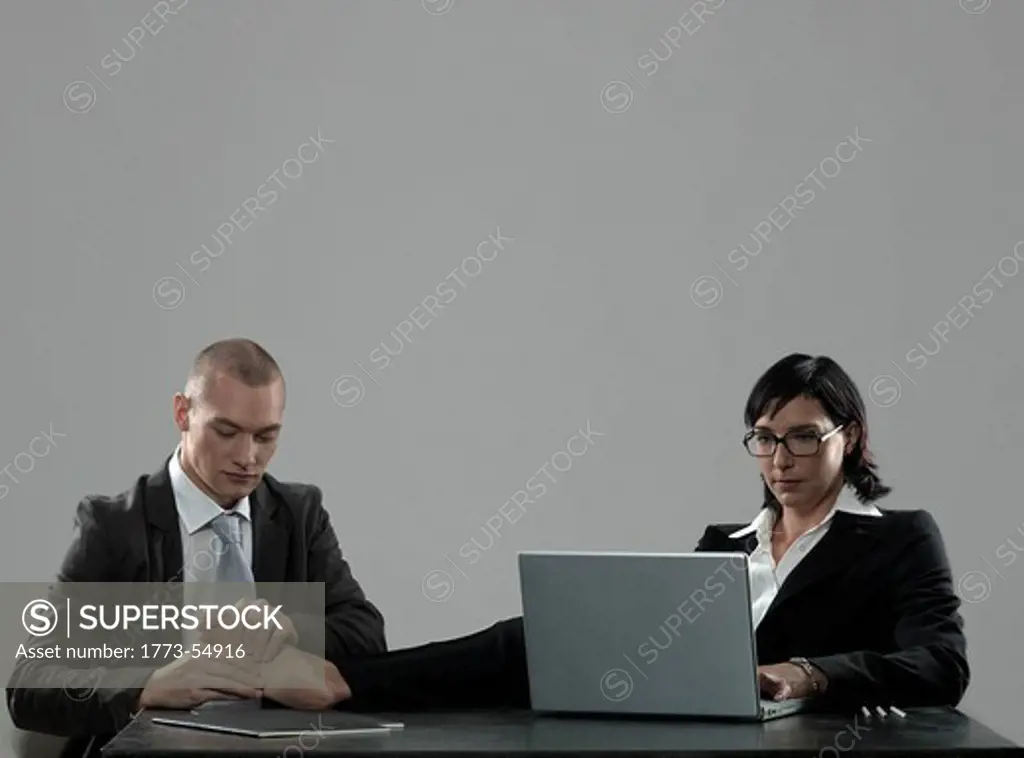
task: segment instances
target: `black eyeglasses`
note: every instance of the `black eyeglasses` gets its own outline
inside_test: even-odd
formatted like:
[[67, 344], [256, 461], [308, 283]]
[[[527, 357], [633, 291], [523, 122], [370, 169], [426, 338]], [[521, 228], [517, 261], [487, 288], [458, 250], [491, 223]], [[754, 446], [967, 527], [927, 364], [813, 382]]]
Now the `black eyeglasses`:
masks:
[[774, 455], [777, 449], [777, 445], [781, 442], [790, 454], [797, 457], [815, 456], [819, 451], [822, 442], [832, 437], [844, 428], [845, 424], [834, 428], [826, 433], [822, 434], [814, 430], [806, 429], [791, 431], [781, 437], [766, 430], [752, 430], [744, 436], [743, 443], [749, 454], [755, 457], [770, 457]]

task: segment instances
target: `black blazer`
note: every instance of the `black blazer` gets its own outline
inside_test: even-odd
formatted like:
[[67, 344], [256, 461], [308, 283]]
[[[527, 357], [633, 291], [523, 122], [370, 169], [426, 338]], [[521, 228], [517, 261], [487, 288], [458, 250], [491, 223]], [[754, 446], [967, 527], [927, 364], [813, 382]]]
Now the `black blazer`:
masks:
[[[925, 511], [898, 511], [881, 509], [883, 517], [854, 515], [838, 510], [826, 536], [806, 555], [787, 578], [755, 634], [759, 664], [781, 663], [795, 656], [804, 656], [827, 673], [831, 683], [817, 705], [847, 709], [864, 705], [957, 705], [968, 687], [969, 672], [962, 618], [943, 542], [936, 521]], [[344, 662], [339, 667], [354, 695], [343, 707], [359, 710], [418, 708], [422, 707], [529, 706], [529, 687], [521, 617], [509, 619], [469, 636]], [[718, 524], [707, 527], [695, 550], [707, 552], [753, 552], [757, 536], [729, 538], [745, 524]]]
[[[938, 525], [926, 510], [900, 511], [879, 508], [883, 516], [863, 516], [837, 511], [826, 535], [800, 562], [784, 582], [758, 628], [756, 638], [759, 664], [773, 664], [803, 655], [830, 678], [825, 701], [841, 701], [844, 706], [866, 704], [906, 706], [957, 705], [965, 693], [970, 679], [959, 599]], [[708, 526], [696, 550], [753, 552], [757, 539], [752, 535], [731, 540], [728, 535], [742, 528], [743, 524]]]
[[[325, 658], [337, 662], [352, 656], [378, 653], [387, 649], [383, 616], [366, 596], [350, 570], [322, 502], [322, 492], [317, 486], [281, 482], [266, 474], [249, 498], [253, 525], [253, 571], [256, 582], [323, 582], [325, 586]], [[72, 542], [66, 553], [57, 576], [58, 583], [101, 582], [128, 582], [181, 583], [183, 576], [183, 552], [177, 511], [166, 464], [153, 474], [140, 476], [132, 488], [116, 496], [87, 496], [78, 505]], [[129, 722], [142, 690], [142, 681], [121, 689], [99, 689], [91, 697], [71, 698], [64, 688], [72, 671], [53, 661], [20, 658], [7, 685], [7, 704], [13, 723], [17, 728], [62, 736], [112, 736]], [[32, 640], [32, 645], [47, 646], [55, 642], [45, 637]], [[33, 687], [18, 687], [29, 676]], [[295, 622], [301, 639], [304, 630]], [[52, 681], [54, 687], [37, 686]]]

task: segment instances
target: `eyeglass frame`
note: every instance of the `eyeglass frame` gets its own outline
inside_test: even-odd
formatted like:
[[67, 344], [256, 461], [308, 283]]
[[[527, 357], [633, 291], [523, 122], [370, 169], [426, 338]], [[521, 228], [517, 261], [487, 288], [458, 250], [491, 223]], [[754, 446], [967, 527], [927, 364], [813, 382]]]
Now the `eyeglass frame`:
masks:
[[[812, 457], [820, 453], [822, 443], [846, 428], [847, 424], [841, 424], [823, 434], [817, 431], [801, 431], [796, 433], [803, 434], [813, 433], [817, 440], [817, 447], [814, 453], [802, 454], [794, 453], [788, 444], [786, 437], [795, 432], [790, 431], [781, 436], [775, 435], [772, 431], [752, 429], [745, 434], [743, 440], [743, 447], [752, 457], [765, 458], [771, 458], [777, 453], [779, 442], [783, 445], [788, 454], [794, 457]], [[748, 446], [749, 440], [759, 434], [772, 437], [774, 443], [771, 452], [763, 455], [758, 455], [750, 451]]]

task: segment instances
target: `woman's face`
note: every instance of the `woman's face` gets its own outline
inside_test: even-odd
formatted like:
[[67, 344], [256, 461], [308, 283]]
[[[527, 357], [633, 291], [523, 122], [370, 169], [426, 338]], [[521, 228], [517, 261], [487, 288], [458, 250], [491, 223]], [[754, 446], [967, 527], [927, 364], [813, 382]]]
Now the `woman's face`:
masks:
[[[763, 477], [780, 505], [799, 509], [812, 507], [818, 504], [836, 483], [840, 476], [844, 455], [855, 440], [856, 427], [848, 427], [821, 442], [817, 454], [806, 456], [795, 456], [782, 444], [777, 444], [774, 456], [757, 458]], [[791, 434], [790, 445], [800, 451], [801, 445], [812, 450], [815, 443], [813, 436], [826, 434], [836, 427], [816, 399], [801, 396], [792, 400], [769, 419], [767, 414], [758, 419], [754, 430], [765, 430], [780, 437]]]

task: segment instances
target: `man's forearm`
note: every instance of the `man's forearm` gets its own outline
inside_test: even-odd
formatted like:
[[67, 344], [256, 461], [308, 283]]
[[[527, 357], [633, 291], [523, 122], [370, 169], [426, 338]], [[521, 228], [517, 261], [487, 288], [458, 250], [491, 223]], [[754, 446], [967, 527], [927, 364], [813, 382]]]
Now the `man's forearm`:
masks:
[[326, 618], [315, 614], [297, 613], [288, 616], [296, 630], [298, 638], [296, 646], [303, 650], [323, 657], [336, 663], [341, 660], [386, 652], [387, 646], [382, 618], [362, 608], [346, 608], [332, 611]]
[[92, 669], [75, 669], [70, 667], [33, 661], [17, 667], [7, 687], [7, 703], [12, 722], [18, 729], [66, 737], [114, 734], [125, 726], [137, 711], [145, 682], [153, 672], [150, 668]]
[[383, 618], [361, 608], [348, 610], [330, 615], [326, 620], [325, 639], [325, 646], [331, 660], [347, 658], [363, 655], [373, 655], [387, 652], [387, 646]]

